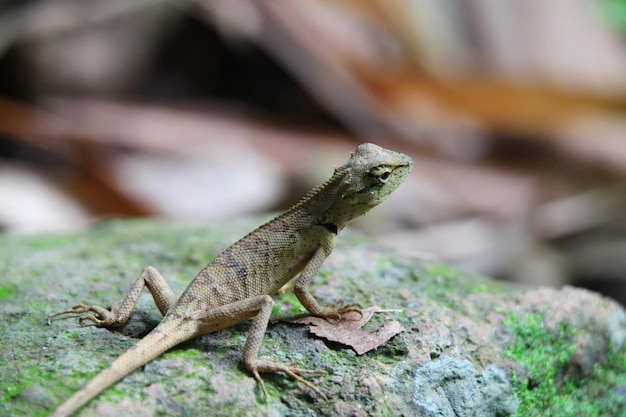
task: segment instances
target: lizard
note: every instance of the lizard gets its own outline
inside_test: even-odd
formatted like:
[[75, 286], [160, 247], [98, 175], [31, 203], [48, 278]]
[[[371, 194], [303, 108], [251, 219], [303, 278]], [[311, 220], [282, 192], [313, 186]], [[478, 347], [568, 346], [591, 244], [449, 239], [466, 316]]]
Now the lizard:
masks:
[[254, 316], [243, 349], [243, 361], [267, 399], [267, 391], [259, 373], [284, 373], [310, 389], [323, 399], [328, 399], [315, 385], [305, 379], [303, 375], [320, 373], [316, 370], [296, 368], [289, 364], [260, 360], [258, 356], [274, 303], [272, 296], [285, 287], [290, 287], [303, 307], [312, 315], [329, 319], [341, 319], [341, 315], [350, 311], [360, 312], [359, 304], [345, 304], [341, 301], [332, 305], [320, 305], [307, 288], [335, 246], [337, 235], [349, 221], [364, 214], [384, 200], [403, 182], [413, 167], [413, 160], [408, 156], [367, 142], [358, 146], [345, 164], [337, 168], [329, 179], [305, 195], [300, 201], [283, 213], [254, 230], [224, 250], [199, 272], [178, 299], [158, 270], [150, 266], [144, 268], [116, 310], [94, 305], [80, 304], [48, 316], [48, 324], [55, 317], [66, 315], [78, 316], [80, 324], [89, 320], [96, 326], [106, 328], [120, 327], [127, 322], [144, 288], [148, 289], [163, 317], [153, 330], [122, 354], [56, 409], [49, 417], [62, 417], [71, 415], [117, 381], [184, 341], [229, 327]]

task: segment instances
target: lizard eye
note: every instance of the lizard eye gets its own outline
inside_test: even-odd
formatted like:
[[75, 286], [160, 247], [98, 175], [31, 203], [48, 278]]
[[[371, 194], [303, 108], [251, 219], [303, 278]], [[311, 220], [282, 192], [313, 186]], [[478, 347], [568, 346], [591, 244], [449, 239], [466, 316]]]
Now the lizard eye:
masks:
[[391, 169], [390, 167], [382, 166], [378, 166], [373, 168], [369, 171], [369, 175], [374, 178], [380, 183], [385, 183], [390, 178], [391, 174]]

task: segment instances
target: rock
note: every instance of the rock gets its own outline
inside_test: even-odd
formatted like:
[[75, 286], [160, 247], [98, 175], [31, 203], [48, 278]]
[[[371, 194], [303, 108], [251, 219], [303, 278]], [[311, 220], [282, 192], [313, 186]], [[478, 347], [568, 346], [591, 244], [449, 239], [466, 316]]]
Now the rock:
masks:
[[[342, 345], [323, 341], [310, 334], [307, 327], [281, 322], [269, 326], [260, 357], [285, 362], [296, 361], [302, 367], [324, 372], [308, 378], [330, 398], [326, 403], [284, 375], [263, 375], [270, 397], [265, 401], [256, 383], [241, 364], [241, 353], [250, 322], [184, 343], [115, 384], [76, 414], [83, 417], [107, 415], [317, 416], [411, 416], [440, 415], [463, 416], [510, 415], [525, 416], [626, 415], [626, 313], [617, 303], [585, 290], [568, 287], [559, 289], [529, 287], [488, 281], [439, 264], [403, 257], [369, 244], [364, 238], [347, 230], [339, 238], [338, 246], [310, 288], [321, 302], [358, 302], [364, 306], [377, 305], [390, 311], [377, 313], [364, 329], [374, 332], [388, 321], [397, 320], [405, 330], [377, 349], [360, 356]], [[82, 234], [0, 235], [0, 415], [46, 415], [105, 366], [153, 328], [161, 318], [150, 297], [143, 296], [127, 325], [114, 331], [82, 326], [74, 319], [56, 320], [47, 326], [46, 315], [82, 302], [107, 306], [117, 303], [144, 266], [155, 265], [179, 295], [194, 275], [223, 248], [260, 224], [260, 219], [247, 219], [210, 225], [170, 224], [153, 221], [114, 221]], [[278, 296], [275, 315], [303, 312], [293, 293]]]
[[505, 415], [511, 415], [517, 410], [518, 402], [514, 397], [510, 381], [504, 371], [493, 365], [487, 366], [480, 375], [469, 361], [450, 357], [442, 357], [425, 363], [417, 368], [414, 381], [414, 402], [418, 409], [418, 414], [430, 417], [448, 416], [469, 417], [493, 417]]

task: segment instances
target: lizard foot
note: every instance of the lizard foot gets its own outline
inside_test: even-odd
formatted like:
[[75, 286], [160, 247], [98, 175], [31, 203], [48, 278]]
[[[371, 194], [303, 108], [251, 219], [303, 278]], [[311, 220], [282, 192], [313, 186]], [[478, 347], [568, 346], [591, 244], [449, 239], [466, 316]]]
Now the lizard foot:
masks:
[[359, 313], [362, 317], [361, 305], [357, 303], [353, 303], [345, 304], [342, 299], [338, 301], [322, 308], [322, 312], [318, 316], [325, 318], [333, 318], [339, 320], [341, 319], [341, 315], [353, 311]]
[[309, 388], [325, 401], [328, 401], [327, 396], [311, 383], [304, 379], [301, 375], [322, 374], [324, 371], [302, 369], [293, 367], [289, 364], [280, 363], [268, 361], [255, 361], [251, 363], [246, 363], [246, 367], [250, 371], [261, 388], [266, 399], [268, 396], [264, 383], [259, 373], [262, 372], [280, 372], [284, 373], [305, 386]]
[[[49, 324], [53, 318], [67, 314], [74, 316], [79, 317], [79, 322], [82, 326], [84, 320], [92, 321], [97, 327], [116, 327], [120, 325], [117, 321], [113, 308], [109, 310], [99, 306], [90, 306], [83, 304], [79, 304], [71, 308], [49, 315], [47, 319]], [[82, 314], [91, 312], [96, 313], [93, 315], [82, 316]]]

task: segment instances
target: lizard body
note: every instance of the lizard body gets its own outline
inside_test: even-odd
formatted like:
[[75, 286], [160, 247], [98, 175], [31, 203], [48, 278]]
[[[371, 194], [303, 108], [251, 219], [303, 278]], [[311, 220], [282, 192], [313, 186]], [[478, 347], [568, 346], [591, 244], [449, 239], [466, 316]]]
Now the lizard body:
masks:
[[292, 283], [296, 296], [309, 313], [316, 316], [339, 318], [341, 314], [350, 311], [360, 311], [356, 304], [321, 306], [309, 292], [308, 285], [334, 248], [337, 235], [350, 220], [363, 214], [384, 200], [406, 177], [414, 164], [410, 157], [367, 143], [357, 147], [348, 162], [336, 169], [332, 177], [309, 193], [292, 208], [261, 226], [227, 248], [199, 272], [178, 299], [158, 271], [151, 267], [145, 268], [133, 284], [116, 312], [97, 306], [80, 305], [51, 315], [48, 319], [65, 314], [94, 313], [82, 316], [79, 320], [91, 320], [96, 326], [109, 328], [121, 326], [127, 321], [145, 286], [151, 293], [157, 306], [164, 317], [157, 327], [97, 375], [52, 413], [50, 417], [69, 416], [115, 382], [184, 341], [231, 326], [248, 318], [254, 317], [243, 351], [243, 362], [259, 384], [266, 397], [267, 393], [259, 372], [283, 372], [311, 389], [326, 400], [326, 396], [301, 375], [317, 371], [294, 368], [288, 364], [259, 360], [258, 355], [274, 302], [271, 296], [288, 283]]

